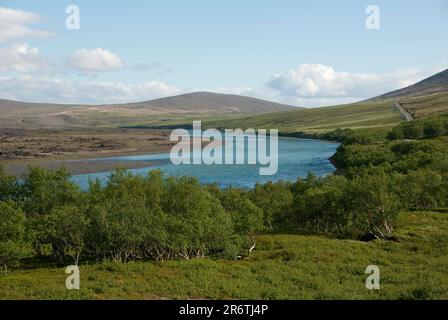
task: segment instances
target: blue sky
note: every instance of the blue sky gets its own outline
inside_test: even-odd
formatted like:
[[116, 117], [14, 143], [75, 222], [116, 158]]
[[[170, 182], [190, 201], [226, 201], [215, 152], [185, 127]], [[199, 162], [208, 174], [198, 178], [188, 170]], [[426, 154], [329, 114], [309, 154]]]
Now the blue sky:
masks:
[[[18, 0], [14, 1], [0, 1], [0, 7], [14, 10], [14, 21], [18, 26], [49, 33], [43, 35], [28, 33], [2, 37], [0, 32], [0, 98], [33, 101], [92, 103], [136, 101], [174, 94], [202, 90], [249, 95], [297, 105], [316, 106], [355, 101], [407, 85], [446, 68], [448, 59], [448, 0], [438, 0], [301, 1], [295, 0], [202, 1], [197, 0], [133, 1], [87, 1]], [[65, 26], [65, 7], [72, 4], [80, 8], [80, 30], [67, 30]], [[380, 30], [369, 30], [365, 27], [366, 7], [373, 4], [380, 8]], [[97, 59], [113, 59], [98, 69], [79, 61], [85, 59], [92, 61], [92, 55]], [[34, 19], [24, 23], [19, 13], [25, 11], [39, 17], [39, 23]], [[0, 28], [11, 28], [12, 23], [2, 25], [0, 13]]]

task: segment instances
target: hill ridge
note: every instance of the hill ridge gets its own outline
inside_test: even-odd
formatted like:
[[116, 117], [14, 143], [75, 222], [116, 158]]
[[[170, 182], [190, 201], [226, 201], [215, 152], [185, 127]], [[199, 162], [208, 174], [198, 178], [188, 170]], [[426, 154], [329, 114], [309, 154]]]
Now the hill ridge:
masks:
[[24, 102], [8, 100], [0, 100], [0, 128], [65, 127], [108, 127], [146, 125], [152, 125], [156, 124], [163, 125], [178, 124], [187, 118], [192, 117], [200, 119], [213, 117], [218, 118], [225, 118], [248, 115], [254, 115], [293, 110], [297, 110], [297, 107], [246, 96], [231, 94], [225, 94], [199, 91], [139, 102], [110, 104], [57, 104]]
[[[221, 121], [212, 121], [205, 124], [209, 127], [219, 126], [229, 128], [236, 127], [249, 128], [274, 128], [286, 133], [325, 133], [339, 128], [364, 129], [374, 129], [391, 128], [403, 120], [423, 118], [448, 112], [448, 69], [447, 69], [405, 88], [397, 90], [372, 98], [358, 102], [349, 104], [309, 109], [303, 109], [273, 114], [258, 115], [251, 117]], [[405, 117], [400, 113], [400, 108], [406, 111]], [[400, 107], [396, 107], [398, 102]]]
[[407, 87], [392, 91], [378, 96], [371, 99], [397, 98], [401, 98], [418, 97], [424, 95], [430, 94], [441, 93], [448, 90], [448, 69], [446, 69], [420, 81]]

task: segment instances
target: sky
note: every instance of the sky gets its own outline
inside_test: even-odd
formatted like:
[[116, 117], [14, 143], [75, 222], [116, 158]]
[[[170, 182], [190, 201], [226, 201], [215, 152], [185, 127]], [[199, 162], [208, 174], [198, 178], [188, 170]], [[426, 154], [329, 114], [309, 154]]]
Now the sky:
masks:
[[[358, 101], [412, 84], [448, 67], [448, 0], [348, 0], [344, 1], [316, 0], [311, 1], [285, 0], [210, 1], [200, 0], [183, 1], [179, 0], [149, 1], [26, 0], [0, 1], [0, 99], [40, 102], [97, 104], [140, 101], [197, 91], [239, 94], [300, 106], [315, 107]], [[70, 4], [79, 8], [79, 29], [67, 28], [66, 22], [72, 12], [65, 13]], [[366, 26], [366, 20], [375, 26], [374, 30]], [[368, 9], [373, 4], [376, 10]]]

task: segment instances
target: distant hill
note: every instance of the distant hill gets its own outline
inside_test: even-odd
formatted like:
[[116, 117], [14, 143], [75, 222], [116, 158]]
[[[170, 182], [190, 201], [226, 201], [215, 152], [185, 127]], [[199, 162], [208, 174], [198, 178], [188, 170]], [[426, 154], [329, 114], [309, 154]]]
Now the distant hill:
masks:
[[447, 69], [421, 81], [414, 84], [405, 88], [390, 92], [379, 96], [373, 99], [390, 99], [388, 98], [400, 99], [416, 97], [442, 93], [444, 94], [448, 92], [448, 69]]
[[220, 94], [208, 92], [196, 92], [152, 100], [150, 101], [132, 104], [128, 104], [128, 107], [148, 108], [154, 110], [176, 112], [196, 112], [200, 113], [204, 112], [219, 113], [221, 114], [231, 112], [257, 114], [291, 110], [295, 110], [298, 108], [292, 106], [268, 101], [245, 96], [228, 94]]
[[188, 120], [218, 118], [231, 118], [239, 116], [256, 115], [274, 112], [296, 110], [296, 107], [244, 96], [203, 92], [197, 92], [170, 97], [135, 103], [98, 105], [69, 105], [19, 102], [4, 100], [0, 100], [0, 128], [11, 127], [27, 128], [42, 127], [88, 127], [92, 126], [100, 127], [137, 126], [174, 125]]
[[392, 99], [398, 102], [416, 118], [425, 117], [441, 113], [448, 112], [448, 69], [447, 69], [408, 87], [388, 93], [372, 99], [373, 100], [385, 100]]
[[351, 104], [309, 109], [299, 108], [244, 96], [203, 92], [192, 93], [137, 103], [101, 105], [73, 105], [37, 104], [0, 100], [0, 128], [16, 127], [21, 128], [52, 127], [60, 128], [69, 127], [109, 127], [142, 126], [153, 127], [191, 124], [193, 120], [203, 120], [208, 127], [227, 128], [276, 128], [284, 132], [325, 132], [340, 128], [375, 128], [392, 127], [401, 121], [403, 117], [397, 107], [397, 102], [412, 118], [420, 118], [442, 113], [448, 112], [448, 69], [413, 85], [363, 101]]
[[397, 102], [410, 114], [415, 118], [420, 118], [448, 112], [448, 69], [408, 87], [381, 95], [367, 100], [351, 104], [309, 109], [305, 109], [247, 117], [222, 121], [211, 121], [204, 124], [209, 127], [232, 128], [238, 127], [243, 128], [275, 128], [287, 133], [292, 132], [320, 133], [330, 131], [339, 128], [384, 128], [391, 127], [400, 122], [403, 118], [396, 106]]

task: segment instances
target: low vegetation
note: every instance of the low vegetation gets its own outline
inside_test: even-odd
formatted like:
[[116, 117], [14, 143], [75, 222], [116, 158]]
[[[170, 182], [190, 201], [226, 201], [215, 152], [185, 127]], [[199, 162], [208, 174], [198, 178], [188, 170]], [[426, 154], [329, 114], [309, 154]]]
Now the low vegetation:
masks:
[[425, 95], [421, 95], [416, 97], [410, 97], [402, 101], [402, 105], [408, 110], [417, 118], [423, 118], [437, 115], [448, 111], [448, 99], [446, 89], [444, 91]]
[[[238, 260], [207, 259], [173, 260], [157, 263], [139, 261], [124, 263], [106, 261], [80, 264], [81, 285], [79, 290], [66, 290], [65, 285], [65, 266], [46, 260], [26, 260], [27, 268], [0, 275], [0, 296], [4, 299], [213, 299], [448, 299], [448, 282], [446, 274], [448, 237], [448, 215], [420, 211], [399, 214], [394, 241], [374, 241], [368, 242], [332, 239], [327, 237], [277, 234], [263, 235], [258, 238], [257, 249], [252, 252], [250, 259]], [[379, 266], [381, 271], [381, 290], [367, 290], [365, 286], [365, 268], [371, 264]]]
[[320, 134], [330, 132], [339, 128], [364, 129], [390, 128], [396, 125], [400, 122], [400, 113], [393, 106], [395, 101], [391, 100], [382, 100], [378, 101], [367, 101], [345, 105], [318, 108], [306, 109], [260, 115], [234, 119], [225, 119], [204, 121], [204, 126], [212, 128], [254, 128], [277, 129], [284, 134], [294, 134], [298, 133], [307, 134]]
[[[0, 262], [6, 272], [0, 278], [0, 297], [62, 298], [276, 298], [446, 298], [448, 294], [448, 280], [446, 276], [448, 237], [448, 219], [444, 210], [448, 205], [448, 179], [447, 118], [441, 116], [402, 124], [388, 131], [383, 130], [355, 131], [348, 129], [335, 131], [326, 135], [343, 142], [332, 160], [338, 168], [337, 174], [322, 178], [310, 175], [293, 183], [283, 181], [258, 185], [252, 190], [233, 188], [221, 189], [214, 185], [202, 186], [194, 178], [164, 178], [161, 172], [154, 171], [145, 176], [135, 176], [123, 170], [115, 171], [105, 186], [94, 180], [87, 191], [81, 191], [62, 168], [56, 172], [32, 167], [24, 180], [18, 180], [0, 171]], [[79, 263], [87, 278], [82, 290], [76, 293], [64, 292], [63, 281], [52, 283], [65, 275], [53, 266], [60, 266]], [[375, 293], [363, 288], [364, 270], [368, 264], [379, 264], [384, 272], [384, 288]]]

